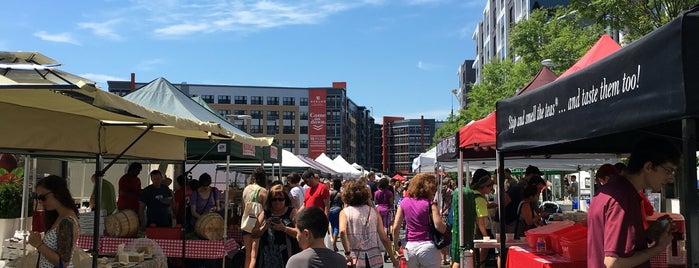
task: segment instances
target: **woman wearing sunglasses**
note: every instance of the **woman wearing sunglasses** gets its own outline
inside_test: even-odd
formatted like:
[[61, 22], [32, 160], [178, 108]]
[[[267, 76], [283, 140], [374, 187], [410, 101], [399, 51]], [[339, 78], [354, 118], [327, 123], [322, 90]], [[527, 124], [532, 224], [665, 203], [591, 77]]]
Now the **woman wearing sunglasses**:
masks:
[[71, 194], [67, 186], [66, 180], [55, 175], [51, 175], [40, 180], [36, 186], [36, 197], [37, 201], [41, 202], [46, 211], [44, 215], [44, 220], [46, 231], [42, 237], [41, 233], [33, 232], [29, 235], [28, 241], [32, 246], [36, 248], [40, 256], [37, 267], [41, 268], [60, 267], [73, 267], [72, 263], [73, 251], [76, 244], [79, 233], [78, 221], [77, 220], [78, 211], [75, 205]]
[[296, 236], [296, 230], [293, 223], [297, 210], [293, 207], [290, 196], [284, 189], [283, 184], [278, 184], [271, 187], [269, 191], [267, 203], [264, 211], [258, 216], [258, 220], [260, 228], [253, 231], [253, 235], [260, 235], [258, 255], [256, 266], [261, 268], [284, 267], [291, 256], [301, 251]]

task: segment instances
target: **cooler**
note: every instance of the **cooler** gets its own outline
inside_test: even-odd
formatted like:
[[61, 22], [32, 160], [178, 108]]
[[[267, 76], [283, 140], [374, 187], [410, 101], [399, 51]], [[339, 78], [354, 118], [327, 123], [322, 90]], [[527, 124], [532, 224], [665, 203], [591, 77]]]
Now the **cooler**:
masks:
[[563, 253], [561, 245], [561, 239], [565, 237], [572, 241], [578, 239], [587, 237], [587, 228], [579, 223], [574, 225], [570, 226], [555, 232], [550, 236], [551, 238], [552, 250], [559, 254]]
[[574, 225], [574, 222], [570, 221], [552, 221], [547, 225], [532, 229], [525, 232], [526, 237], [528, 245], [532, 248], [536, 248], [536, 242], [539, 237], [544, 237], [545, 242], [547, 250], [553, 249], [551, 235], [556, 232], [566, 228]]

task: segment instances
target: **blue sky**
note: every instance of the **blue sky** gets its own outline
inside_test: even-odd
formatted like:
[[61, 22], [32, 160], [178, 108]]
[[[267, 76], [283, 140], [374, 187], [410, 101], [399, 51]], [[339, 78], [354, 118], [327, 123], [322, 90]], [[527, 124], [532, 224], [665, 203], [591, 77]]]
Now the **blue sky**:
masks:
[[450, 90], [458, 86], [457, 68], [463, 61], [474, 57], [474, 43], [471, 37], [485, 5], [485, 0], [376, 0], [244, 1], [112, 0], [68, 1], [11, 1], [3, 3], [4, 25], [0, 31], [0, 51], [38, 51], [62, 63], [60, 69], [97, 81], [99, 86], [106, 89], [106, 80], [128, 80], [133, 71], [138, 82], [148, 82], [161, 76], [174, 83], [307, 87], [326, 87], [337, 81], [347, 81], [347, 94], [355, 103], [372, 109], [372, 114], [379, 122], [382, 116], [446, 119], [453, 105], [459, 107]]

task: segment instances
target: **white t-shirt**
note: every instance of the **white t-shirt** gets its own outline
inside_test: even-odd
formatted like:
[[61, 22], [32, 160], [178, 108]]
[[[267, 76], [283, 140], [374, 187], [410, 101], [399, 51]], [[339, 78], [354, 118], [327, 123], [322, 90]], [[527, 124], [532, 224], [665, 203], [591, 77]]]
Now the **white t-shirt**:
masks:
[[290, 191], [290, 195], [295, 198], [296, 198], [297, 201], [296, 208], [300, 208], [304, 203], [304, 189], [300, 186], [295, 186], [297, 187], [293, 187]]

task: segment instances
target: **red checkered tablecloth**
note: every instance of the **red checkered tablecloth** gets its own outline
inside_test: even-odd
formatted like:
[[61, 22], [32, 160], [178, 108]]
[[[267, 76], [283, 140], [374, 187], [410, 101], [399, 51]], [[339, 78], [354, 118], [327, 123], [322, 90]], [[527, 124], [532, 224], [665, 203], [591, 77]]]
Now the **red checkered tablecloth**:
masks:
[[[221, 259], [225, 257], [227, 253], [239, 248], [237, 244], [234, 240], [230, 239], [224, 245], [223, 241], [211, 240], [185, 240], [185, 258], [200, 259]], [[100, 255], [112, 255], [116, 254], [118, 244], [128, 244], [137, 238], [126, 238], [100, 237], [98, 245]], [[182, 240], [162, 239], [153, 239], [161, 248], [166, 257], [178, 258], [182, 257]], [[78, 246], [84, 249], [92, 249], [92, 236], [80, 236], [78, 240]]]

